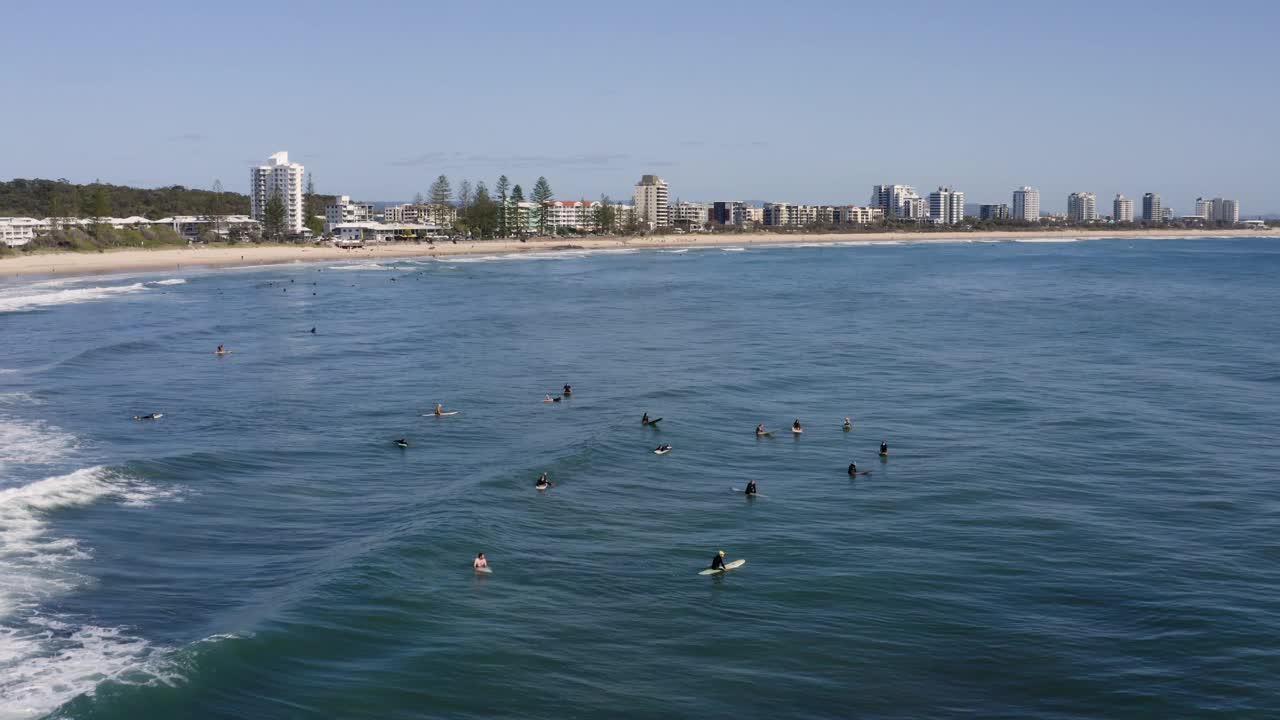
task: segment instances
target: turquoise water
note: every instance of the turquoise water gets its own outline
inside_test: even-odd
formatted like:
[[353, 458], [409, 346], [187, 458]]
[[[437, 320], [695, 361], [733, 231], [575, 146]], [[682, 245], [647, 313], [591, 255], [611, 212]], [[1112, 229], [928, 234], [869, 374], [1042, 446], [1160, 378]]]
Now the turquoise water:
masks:
[[[621, 252], [296, 266], [117, 277], [4, 282], [0, 298], [0, 718], [571, 718], [1270, 717], [1280, 705], [1280, 445], [1280, 243], [1235, 239]], [[724, 577], [698, 576], [718, 549], [748, 562]], [[567, 382], [576, 392], [562, 404], [541, 400]], [[472, 573], [475, 552], [487, 552], [494, 574]], [[531, 487], [543, 470], [558, 484], [545, 494]], [[422, 418], [437, 401], [460, 415]], [[643, 412], [664, 418], [657, 430], [639, 425]], [[756, 500], [731, 492], [757, 479]], [[756, 440], [757, 422], [783, 432]], [[850, 480], [849, 461], [873, 474]], [[784, 432], [797, 417], [806, 433]]]

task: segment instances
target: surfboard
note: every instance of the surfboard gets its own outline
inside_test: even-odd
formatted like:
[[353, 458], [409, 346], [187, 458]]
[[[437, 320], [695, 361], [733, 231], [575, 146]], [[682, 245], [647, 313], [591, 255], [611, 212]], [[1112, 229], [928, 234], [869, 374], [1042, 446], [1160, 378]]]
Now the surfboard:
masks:
[[888, 457], [889, 453], [885, 452], [882, 452], [878, 454], [881, 457]]
[[803, 429], [796, 429], [794, 428], [790, 431], [794, 434], [799, 434], [803, 433]]
[[757, 437], [773, 437], [776, 431], [768, 431], [766, 432], [757, 434]]
[[745, 559], [740, 559], [725, 564], [724, 569], [712, 569], [708, 568], [703, 570], [698, 574], [702, 575], [708, 575], [719, 574], [729, 570], [735, 569], [745, 564]]
[[655, 449], [653, 452], [656, 454], [662, 455], [666, 454], [670, 452], [672, 448], [667, 448], [663, 449]]
[[756, 497], [764, 497], [760, 493], [756, 493], [751, 495], [747, 495], [744, 488], [731, 488], [732, 492], [736, 494], [743, 495], [749, 498]]
[[652, 419], [648, 421], [647, 425], [655, 425], [663, 419], [664, 418], [658, 418], [656, 419]]
[[444, 412], [437, 414], [433, 413], [429, 414], [436, 417], [446, 417], [458, 415], [460, 411], [450, 411], [448, 412]]
[[480, 573], [488, 574], [492, 574], [492, 570], [488, 567], [482, 567], [478, 568], [473, 568], [475, 572]]
[[843, 431], [848, 432], [852, 430], [852, 426], [843, 426]]
[[858, 471], [850, 475], [852, 478], [853, 476], [868, 475], [874, 471], [868, 470], [864, 471]]

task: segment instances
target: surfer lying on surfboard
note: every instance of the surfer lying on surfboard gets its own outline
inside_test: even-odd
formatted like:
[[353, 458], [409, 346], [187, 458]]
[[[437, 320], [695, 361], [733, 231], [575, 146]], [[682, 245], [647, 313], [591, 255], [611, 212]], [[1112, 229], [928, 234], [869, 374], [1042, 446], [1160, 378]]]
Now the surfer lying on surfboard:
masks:
[[859, 475], [864, 475], [869, 474], [873, 471], [858, 471], [856, 463], [851, 462], [848, 468], [848, 473], [851, 477]]

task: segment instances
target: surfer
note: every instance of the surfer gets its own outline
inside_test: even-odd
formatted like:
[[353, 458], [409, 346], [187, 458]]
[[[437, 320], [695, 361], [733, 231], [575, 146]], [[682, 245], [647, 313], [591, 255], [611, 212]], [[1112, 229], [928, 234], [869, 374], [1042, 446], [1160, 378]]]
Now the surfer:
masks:
[[215, 354], [219, 355], [223, 355], [229, 352], [225, 349], [223, 344], [219, 344], [216, 349]]
[[535, 489], [540, 490], [544, 490], [550, 487], [550, 483], [546, 472], [543, 472], [535, 482]]
[[848, 431], [852, 429], [852, 424], [850, 418], [846, 416], [843, 419], [843, 430]]
[[661, 444], [653, 451], [656, 453], [665, 453], [671, 450], [672, 446], [669, 444]]
[[563, 396], [572, 396], [572, 387], [568, 384], [564, 384], [562, 391]]
[[489, 567], [484, 552], [479, 552], [473, 562], [473, 569], [477, 570], [486, 569]]
[[556, 400], [552, 398], [553, 397], [549, 394], [545, 394], [543, 402], [546, 403], [556, 402]]
[[755, 430], [755, 435], [758, 437], [764, 436], [766, 433], [765, 427], [762, 422], [761, 424], [758, 424]]
[[650, 423], [650, 418], [646, 411], [642, 417], [642, 426], [649, 425]]
[[754, 480], [750, 480], [745, 489], [745, 496], [755, 496], [757, 492], [756, 484]]
[[133, 420], [153, 420], [158, 419], [162, 415], [159, 413], [152, 413], [147, 415], [139, 416], [133, 416]]
[[856, 463], [851, 462], [848, 467], [848, 474], [851, 476], [857, 476], [858, 472], [856, 465]]
[[710, 568], [712, 570], [725, 570], [725, 564], [724, 560], [725, 552], [721, 549], [717, 555], [713, 557]]
[[408, 444], [407, 439], [401, 438], [395, 441], [396, 445], [401, 448], [407, 448]]
[[794, 432], [801, 432], [802, 430], [801, 424], [798, 418], [793, 421], [792, 430]]
[[[316, 331], [316, 327], [312, 327], [310, 331], [311, 334], [316, 334], [317, 330]], [[315, 294], [314, 292], [313, 295]]]
[[443, 415], [443, 411], [442, 404], [437, 403], [433, 411], [433, 415], [439, 416]]
[[883, 441], [880, 445], [879, 454], [881, 457], [885, 457], [889, 454], [887, 442]]

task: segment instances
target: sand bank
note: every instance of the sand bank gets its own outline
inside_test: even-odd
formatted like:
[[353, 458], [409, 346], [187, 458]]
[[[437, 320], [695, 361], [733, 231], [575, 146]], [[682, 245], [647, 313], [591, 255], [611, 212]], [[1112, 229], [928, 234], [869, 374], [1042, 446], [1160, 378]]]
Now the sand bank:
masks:
[[1280, 237], [1271, 231], [1161, 230], [1100, 231], [1053, 232], [1031, 231], [979, 233], [972, 232], [809, 234], [800, 233], [774, 234], [662, 235], [643, 237], [599, 237], [539, 239], [522, 242], [509, 240], [449, 243], [391, 243], [356, 249], [309, 245], [281, 245], [221, 247], [194, 246], [159, 250], [122, 249], [97, 253], [69, 252], [41, 252], [0, 258], [0, 275], [61, 274], [96, 274], [141, 271], [176, 270], [195, 267], [246, 266], [334, 260], [366, 260], [410, 257], [531, 252], [573, 248], [590, 249], [710, 247], [832, 243], [920, 243], [974, 240], [1145, 238]]

